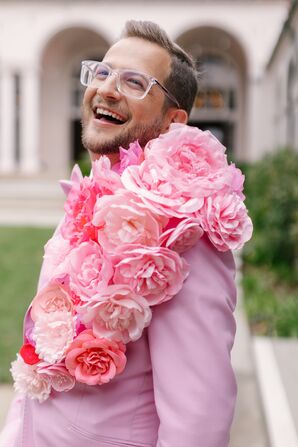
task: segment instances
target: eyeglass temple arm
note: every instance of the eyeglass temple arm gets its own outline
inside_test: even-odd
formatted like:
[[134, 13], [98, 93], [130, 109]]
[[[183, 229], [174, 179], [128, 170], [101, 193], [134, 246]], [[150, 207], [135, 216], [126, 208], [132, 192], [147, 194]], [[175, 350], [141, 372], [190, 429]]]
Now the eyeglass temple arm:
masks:
[[180, 105], [177, 99], [162, 85], [159, 81], [155, 79], [155, 82], [159, 85], [169, 98], [170, 99], [176, 104], [179, 109], [180, 107]]

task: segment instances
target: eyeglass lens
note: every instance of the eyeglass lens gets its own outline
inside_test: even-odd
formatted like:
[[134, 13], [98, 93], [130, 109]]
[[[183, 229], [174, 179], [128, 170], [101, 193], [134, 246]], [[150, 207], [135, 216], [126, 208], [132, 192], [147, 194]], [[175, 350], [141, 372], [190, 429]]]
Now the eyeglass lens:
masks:
[[118, 88], [123, 94], [127, 94], [136, 97], [143, 97], [147, 92], [149, 88], [150, 84], [150, 80], [146, 76], [141, 73], [129, 70], [124, 70], [114, 71], [109, 68], [106, 64], [98, 63], [95, 66], [84, 64], [83, 63], [81, 75], [81, 80], [82, 84], [86, 86], [89, 85], [96, 79], [97, 82], [104, 82], [110, 75], [115, 74], [117, 77], [117, 84]]

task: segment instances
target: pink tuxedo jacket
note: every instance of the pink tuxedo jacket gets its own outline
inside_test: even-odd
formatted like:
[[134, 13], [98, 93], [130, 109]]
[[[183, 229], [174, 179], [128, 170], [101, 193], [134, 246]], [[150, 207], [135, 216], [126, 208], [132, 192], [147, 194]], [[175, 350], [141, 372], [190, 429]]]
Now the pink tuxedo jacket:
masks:
[[[153, 318], [150, 326], [139, 340], [127, 345], [127, 365], [125, 371], [111, 382], [102, 386], [90, 386], [79, 384], [69, 392], [53, 393], [50, 398], [41, 404], [29, 399], [23, 399], [21, 421], [16, 440], [9, 447], [101, 447], [228, 447], [229, 433], [233, 416], [236, 393], [236, 384], [230, 360], [230, 352], [234, 341], [235, 325], [233, 314], [236, 299], [234, 279], [234, 262], [230, 252], [219, 253], [205, 237], [184, 255], [191, 267], [191, 272], [179, 294], [170, 301], [153, 308]], [[48, 279], [41, 275], [40, 286]]]

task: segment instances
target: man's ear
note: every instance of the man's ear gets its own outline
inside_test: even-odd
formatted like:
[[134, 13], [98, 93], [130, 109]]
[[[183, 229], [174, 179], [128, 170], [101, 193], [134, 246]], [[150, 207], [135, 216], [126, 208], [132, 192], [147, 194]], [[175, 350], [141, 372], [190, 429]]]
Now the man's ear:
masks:
[[168, 131], [170, 124], [175, 123], [179, 123], [186, 124], [188, 121], [188, 116], [187, 112], [184, 109], [170, 108], [166, 111], [165, 127], [164, 131]]

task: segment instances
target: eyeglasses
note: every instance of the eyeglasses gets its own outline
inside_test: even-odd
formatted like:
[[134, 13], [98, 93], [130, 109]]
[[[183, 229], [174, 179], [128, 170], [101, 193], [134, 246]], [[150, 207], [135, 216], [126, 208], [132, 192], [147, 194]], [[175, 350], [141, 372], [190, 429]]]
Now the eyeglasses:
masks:
[[90, 86], [96, 79], [97, 84], [105, 82], [106, 79], [112, 75], [116, 75], [116, 86], [118, 91], [124, 95], [136, 99], [144, 99], [153, 85], [159, 86], [171, 101], [180, 109], [180, 105], [174, 96], [156, 79], [147, 74], [140, 72], [127, 69], [120, 69], [114, 70], [104, 63], [90, 60], [82, 61], [80, 81], [83, 86]]

